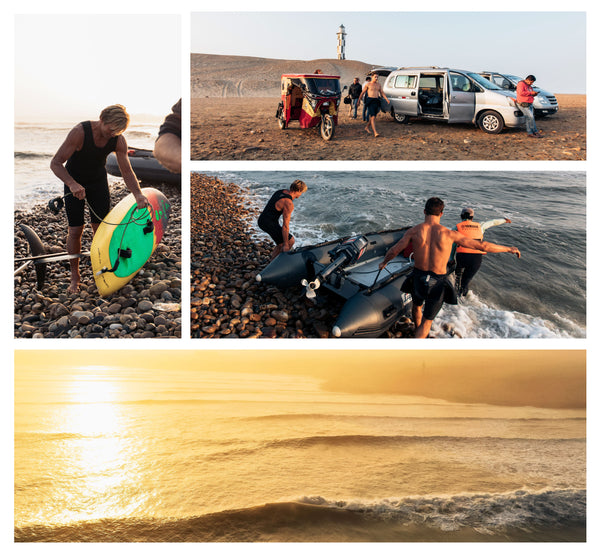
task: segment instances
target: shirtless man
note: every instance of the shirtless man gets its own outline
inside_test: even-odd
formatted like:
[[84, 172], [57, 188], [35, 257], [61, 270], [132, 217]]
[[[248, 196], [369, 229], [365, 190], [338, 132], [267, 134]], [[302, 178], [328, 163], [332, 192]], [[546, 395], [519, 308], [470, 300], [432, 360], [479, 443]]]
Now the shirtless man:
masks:
[[172, 173], [181, 173], [181, 98], [172, 108], [171, 114], [167, 115], [163, 123], [160, 127], [153, 151], [154, 156], [159, 162], [164, 167]]
[[[268, 202], [258, 219], [258, 224], [261, 229], [271, 236], [275, 242], [276, 246], [271, 255], [271, 260], [281, 253], [291, 250], [295, 242], [294, 238], [290, 232], [290, 221], [294, 206], [293, 201], [301, 196], [307, 189], [306, 184], [300, 180], [295, 180], [288, 190], [279, 190], [274, 193]], [[283, 215], [283, 221], [281, 226], [279, 220]]]
[[365, 102], [366, 115], [368, 120], [365, 130], [370, 134], [369, 126], [371, 126], [375, 137], [381, 136], [376, 132], [375, 119], [380, 107], [380, 96], [383, 96], [388, 103], [389, 101], [378, 81], [378, 75], [374, 74], [370, 82], [367, 82], [364, 87], [359, 98], [359, 104], [366, 92], [367, 95]]
[[[439, 223], [443, 214], [444, 204], [441, 199], [434, 197], [427, 200], [424, 212], [426, 221], [408, 230], [400, 240], [388, 250], [379, 268], [383, 269], [390, 261], [412, 243], [414, 255], [413, 286], [412, 296], [413, 304], [413, 319], [415, 326], [415, 338], [427, 338], [433, 321], [444, 303], [444, 294], [447, 287], [453, 288], [447, 280], [447, 263], [454, 243], [483, 252], [494, 253], [508, 252], [516, 254], [520, 258], [520, 251], [516, 248], [468, 238], [459, 232], [448, 229]], [[421, 309], [425, 303], [425, 310]]]
[[[127, 188], [133, 193], [139, 209], [147, 208], [148, 202], [141, 190], [128, 158], [126, 141], [122, 135], [129, 123], [129, 116], [122, 105], [113, 105], [102, 110], [98, 121], [84, 121], [73, 128], [52, 159], [50, 166], [55, 175], [64, 183], [64, 200], [68, 223], [67, 252], [71, 254], [79, 254], [81, 250], [81, 240], [84, 228], [84, 214], [86, 202], [90, 211], [92, 231], [95, 233], [101, 221], [110, 211], [110, 195], [105, 164], [109, 152], [115, 152], [120, 171]], [[68, 293], [77, 293], [80, 283], [79, 258], [70, 260], [71, 282], [68, 288]]]

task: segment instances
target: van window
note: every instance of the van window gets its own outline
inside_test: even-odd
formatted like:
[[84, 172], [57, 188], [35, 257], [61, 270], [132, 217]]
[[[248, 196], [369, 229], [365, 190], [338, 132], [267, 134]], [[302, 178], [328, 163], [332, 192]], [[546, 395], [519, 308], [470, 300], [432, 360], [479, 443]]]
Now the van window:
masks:
[[393, 85], [394, 88], [415, 88], [416, 80], [416, 75], [396, 75]]
[[434, 89], [443, 89], [441, 80], [443, 76], [435, 75], [422, 75], [420, 81], [419, 88]]
[[493, 75], [492, 79], [492, 83], [493, 82], [501, 88], [507, 90], [511, 90], [512, 86], [509, 80], [504, 77], [505, 76], [499, 75]]
[[469, 79], [465, 76], [461, 74], [451, 72], [450, 75], [452, 88], [455, 91], [471, 92], [471, 83]]

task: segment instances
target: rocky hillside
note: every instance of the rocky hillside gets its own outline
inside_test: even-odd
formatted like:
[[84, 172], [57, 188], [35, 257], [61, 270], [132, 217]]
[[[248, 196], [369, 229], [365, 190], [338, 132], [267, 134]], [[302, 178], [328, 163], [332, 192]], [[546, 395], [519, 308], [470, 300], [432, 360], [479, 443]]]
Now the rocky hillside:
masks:
[[356, 76], [363, 82], [366, 74], [374, 65], [350, 60], [324, 59], [303, 61], [299, 60], [286, 60], [241, 56], [230, 56], [203, 54], [191, 54], [191, 98], [214, 97], [278, 97], [280, 93], [280, 78], [282, 73], [312, 73], [318, 68], [325, 74], [341, 75], [341, 86], [349, 85]]

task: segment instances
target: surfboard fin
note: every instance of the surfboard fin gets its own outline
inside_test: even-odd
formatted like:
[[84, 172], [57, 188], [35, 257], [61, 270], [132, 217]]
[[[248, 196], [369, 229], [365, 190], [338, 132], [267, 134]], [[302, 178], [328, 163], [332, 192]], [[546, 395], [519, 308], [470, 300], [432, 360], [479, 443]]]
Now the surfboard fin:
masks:
[[[46, 249], [42, 241], [32, 228], [24, 224], [20, 224], [20, 228], [28, 242], [31, 253], [34, 256], [46, 254]], [[44, 284], [46, 275], [46, 263], [37, 263], [35, 265], [37, 289], [41, 290]]]

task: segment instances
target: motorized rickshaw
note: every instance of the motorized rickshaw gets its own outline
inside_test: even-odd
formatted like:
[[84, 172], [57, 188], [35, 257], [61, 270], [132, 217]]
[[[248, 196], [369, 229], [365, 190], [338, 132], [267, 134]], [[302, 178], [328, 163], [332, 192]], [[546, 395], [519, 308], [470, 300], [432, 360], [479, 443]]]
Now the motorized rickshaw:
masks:
[[305, 129], [320, 126], [321, 137], [327, 141], [333, 138], [338, 119], [338, 110], [342, 92], [340, 88], [339, 76], [328, 75], [317, 73], [313, 74], [283, 74], [281, 80], [281, 96], [276, 115], [280, 129], [286, 129], [291, 121], [299, 121], [301, 128]]

